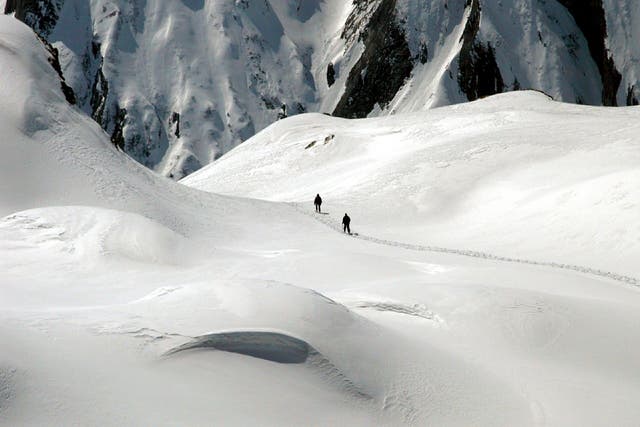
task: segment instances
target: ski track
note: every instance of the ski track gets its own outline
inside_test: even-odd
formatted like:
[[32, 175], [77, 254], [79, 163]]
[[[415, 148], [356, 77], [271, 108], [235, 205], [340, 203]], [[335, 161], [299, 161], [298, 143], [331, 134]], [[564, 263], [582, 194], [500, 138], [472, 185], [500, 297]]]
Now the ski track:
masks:
[[[425, 245], [411, 244], [373, 237], [357, 233], [353, 233], [350, 237], [356, 238], [378, 244], [402, 248], [415, 251], [435, 252], [451, 254], [475, 258], [504, 262], [540, 266], [573, 271], [586, 274], [602, 277], [635, 286], [640, 288], [640, 279], [634, 277], [601, 270], [583, 266], [545, 261], [540, 261], [502, 256], [480, 251], [449, 248]], [[303, 214], [313, 218], [334, 230], [343, 233], [340, 225], [333, 221], [330, 215], [316, 215], [303, 207], [301, 203], [289, 203], [294, 209]]]

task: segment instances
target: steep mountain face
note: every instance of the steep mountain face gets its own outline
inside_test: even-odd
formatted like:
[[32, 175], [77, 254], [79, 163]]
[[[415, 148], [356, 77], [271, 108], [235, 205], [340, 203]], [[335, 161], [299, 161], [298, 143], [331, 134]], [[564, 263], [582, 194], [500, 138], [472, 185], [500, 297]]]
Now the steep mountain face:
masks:
[[[277, 2], [277, 9], [268, 2], [247, 0], [212, 2], [202, 0], [166, 1], [128, 1], [45, 0], [33, 1], [10, 0], [5, 10], [25, 22], [58, 49], [64, 76], [77, 95], [78, 105], [111, 135], [112, 142], [142, 163], [168, 176], [179, 178], [210, 162], [279, 118], [315, 109], [318, 99], [316, 79], [312, 72], [312, 54], [323, 51], [323, 39], [302, 30], [308, 25], [319, 34], [332, 35], [332, 22], [339, 22], [332, 12], [321, 13], [321, 9], [339, 10], [341, 2], [304, 1]], [[318, 84], [327, 85], [324, 75]]]
[[525, 89], [541, 90], [560, 101], [598, 105], [629, 105], [638, 103], [640, 70], [639, 30], [640, 6], [635, 0], [501, 0], [227, 0], [223, 1], [185, 0], [168, 2], [160, 0], [6, 0], [5, 11], [28, 24], [57, 50], [64, 81], [74, 90], [79, 106], [110, 134], [112, 142], [137, 160], [163, 174], [178, 179], [211, 162], [277, 119], [304, 112], [322, 112], [344, 117], [366, 117], [420, 110], [471, 100], [506, 91]]
[[477, 40], [480, 24], [481, 8], [479, 0], [471, 0], [469, 14], [462, 38], [462, 45], [459, 56], [459, 64], [458, 81], [461, 91], [471, 100], [503, 92], [505, 88], [499, 68], [496, 62], [495, 51], [494, 47], [489, 43], [485, 45]]
[[[341, 117], [364, 118], [371, 112], [377, 104], [382, 108], [386, 107], [410, 75], [412, 67], [411, 53], [402, 27], [397, 18], [396, 11], [396, 0], [381, 0], [374, 9], [369, 9], [372, 2], [365, 0], [354, 0], [354, 9], [346, 23], [342, 38], [351, 39], [358, 33], [358, 39], [364, 44], [364, 50], [356, 64], [352, 67], [349, 73], [343, 95], [334, 110], [334, 114]], [[373, 10], [370, 16], [365, 16], [369, 10]], [[361, 28], [362, 22], [366, 19], [366, 24]]]

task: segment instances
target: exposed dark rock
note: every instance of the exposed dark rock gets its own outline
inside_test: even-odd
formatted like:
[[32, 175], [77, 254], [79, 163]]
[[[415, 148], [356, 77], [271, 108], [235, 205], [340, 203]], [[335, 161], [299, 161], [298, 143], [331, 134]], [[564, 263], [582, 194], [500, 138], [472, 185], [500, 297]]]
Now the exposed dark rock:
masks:
[[63, 74], [59, 59], [59, 52], [47, 39], [50, 32], [55, 26], [59, 18], [59, 12], [65, 0], [6, 0], [4, 14], [14, 13], [15, 17], [31, 27], [50, 54], [48, 61], [57, 73], [60, 79], [62, 92], [68, 102], [74, 106], [77, 102], [77, 98], [73, 90], [67, 83]]
[[640, 104], [635, 94], [636, 90], [635, 89], [635, 85], [633, 85], [628, 88], [627, 93], [627, 98], [626, 102], [627, 106], [635, 106]]
[[116, 107], [116, 114], [114, 124], [114, 129], [111, 138], [111, 142], [119, 149], [124, 151], [125, 147], [124, 128], [126, 122], [126, 118], [127, 112], [125, 108]]
[[92, 112], [91, 117], [104, 128], [106, 128], [106, 124], [103, 120], [109, 88], [108, 82], [103, 74], [102, 67], [97, 70], [96, 74], [91, 92], [91, 98], [90, 103]]
[[264, 94], [263, 95], [262, 93], [261, 98], [266, 108], [270, 110], [274, 110], [278, 109], [282, 107], [282, 103], [280, 99], [277, 97]]
[[327, 83], [330, 88], [335, 82], [335, 69], [333, 63], [329, 63], [328, 67], [327, 68]]
[[100, 52], [101, 44], [94, 40], [92, 40], [91, 45], [91, 50], [94, 57], [98, 57], [99, 53], [100, 55]]
[[512, 89], [513, 91], [517, 91], [521, 90], [521, 85], [516, 76], [512, 85]]
[[428, 46], [423, 41], [420, 46], [420, 49], [417, 58], [421, 64], [424, 64], [428, 62]]
[[286, 104], [282, 104], [281, 109], [277, 116], [277, 119], [280, 120], [288, 117], [287, 112], [287, 108]]
[[43, 37], [47, 37], [56, 24], [59, 18], [59, 12], [65, 0], [7, 0], [4, 12], [6, 14], [15, 13], [16, 18], [20, 20], [29, 26], [39, 35]]
[[177, 138], [180, 138], [180, 114], [176, 112], [173, 112], [169, 120], [169, 126], [171, 127], [175, 124], [175, 128], [174, 133]]
[[77, 101], [75, 94], [73, 90], [66, 82], [62, 72], [61, 66], [59, 60], [59, 53], [57, 49], [43, 38], [40, 36], [38, 36], [39, 39], [43, 44], [49, 53], [50, 55], [48, 59], [49, 63], [59, 76], [60, 80], [62, 93], [69, 104], [75, 105]]
[[3, 12], [4, 14], [8, 14], [12, 13], [17, 12], [17, 0], [7, 0], [5, 6], [5, 8]]
[[[335, 116], [350, 118], [362, 118], [367, 116], [374, 108], [376, 104], [383, 108], [387, 106], [410, 75], [413, 65], [410, 50], [403, 30], [397, 21], [395, 8], [396, 0], [381, 0], [360, 35], [365, 47], [363, 54], [350, 72], [346, 82], [345, 91], [333, 112]], [[365, 13], [372, 0], [355, 0], [353, 14], [358, 12]], [[350, 17], [347, 22], [360, 22], [357, 18]], [[346, 28], [342, 35], [348, 37], [350, 33]]]
[[345, 40], [347, 44], [352, 44], [358, 36], [361, 29], [365, 27], [373, 12], [378, 5], [383, 0], [353, 0], [353, 10], [347, 18], [345, 25], [341, 34], [341, 38]]
[[296, 114], [301, 114], [306, 112], [306, 107], [299, 102], [296, 102], [294, 105], [296, 112]]
[[600, 72], [603, 86], [602, 101], [603, 105], [610, 106], [617, 106], [617, 93], [619, 89], [621, 81], [621, 75], [617, 70], [613, 59], [609, 54], [605, 44], [607, 36], [606, 20], [602, 0], [557, 0], [564, 5], [573, 16], [578, 26], [587, 40], [590, 52]]
[[480, 24], [481, 12], [480, 0], [468, 0], [467, 5], [471, 10], [461, 40], [463, 44], [459, 56], [459, 63], [458, 82], [462, 91], [467, 97], [469, 101], [504, 92], [504, 83], [495, 58], [495, 52], [490, 43], [484, 44], [476, 39]]
[[75, 105], [76, 103], [76, 99], [75, 94], [72, 88], [65, 83], [64, 78], [61, 81], [61, 88], [64, 95], [66, 99], [71, 105]]

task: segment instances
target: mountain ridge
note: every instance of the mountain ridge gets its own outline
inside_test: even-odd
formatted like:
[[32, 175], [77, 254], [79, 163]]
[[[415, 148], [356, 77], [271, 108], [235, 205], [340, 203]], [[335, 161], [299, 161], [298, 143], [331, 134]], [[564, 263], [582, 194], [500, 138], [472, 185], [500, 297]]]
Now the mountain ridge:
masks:
[[305, 112], [321, 112], [343, 117], [375, 117], [465, 102], [501, 92], [524, 89], [540, 90], [560, 101], [594, 105], [633, 105], [639, 102], [640, 50], [633, 45], [640, 6], [629, 0], [590, 0], [586, 5], [570, 0], [553, 0], [535, 3], [519, 0], [492, 2], [484, 0], [370, 0], [252, 1], [240, 0], [209, 3], [202, 0], [131, 2], [102, 0], [89, 4], [80, 0], [7, 0], [4, 11], [25, 22], [59, 52], [63, 77], [78, 97], [78, 105], [110, 134], [112, 142], [139, 162], [176, 180], [215, 160], [277, 119]]

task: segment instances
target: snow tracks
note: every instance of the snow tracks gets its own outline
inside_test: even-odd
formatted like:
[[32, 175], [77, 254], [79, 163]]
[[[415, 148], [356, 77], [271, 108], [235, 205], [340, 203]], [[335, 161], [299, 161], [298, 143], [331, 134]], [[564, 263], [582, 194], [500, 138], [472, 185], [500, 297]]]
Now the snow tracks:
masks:
[[[421, 245], [399, 242], [355, 233], [350, 236], [356, 238], [378, 244], [402, 248], [410, 250], [432, 252], [444, 253], [503, 262], [533, 265], [574, 271], [585, 274], [593, 275], [640, 287], [640, 279], [634, 277], [588, 267], [564, 263], [544, 261], [540, 261], [496, 255], [489, 253], [479, 251], [439, 247], [437, 246]], [[339, 232], [343, 232], [339, 224], [328, 215], [318, 215], [306, 209], [297, 203], [291, 203], [289, 204], [302, 214], [312, 217], [318, 221]]]

